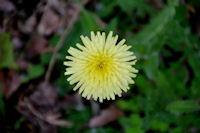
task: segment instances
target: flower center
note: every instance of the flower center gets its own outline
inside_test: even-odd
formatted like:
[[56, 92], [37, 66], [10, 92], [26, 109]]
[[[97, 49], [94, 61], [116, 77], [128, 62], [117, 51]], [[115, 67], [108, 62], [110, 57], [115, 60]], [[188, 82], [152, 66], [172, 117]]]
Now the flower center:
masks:
[[105, 54], [101, 53], [95, 56], [92, 56], [91, 60], [88, 63], [88, 64], [86, 68], [87, 72], [91, 74], [92, 78], [96, 80], [100, 80], [102, 81], [107, 79], [105, 78], [113, 72], [113, 61], [111, 56], [110, 58], [110, 55]]
[[99, 60], [99, 64], [98, 62], [96, 67], [99, 71], [100, 70], [106, 69], [105, 68], [107, 64], [105, 61], [106, 60], [101, 60], [100, 62]]

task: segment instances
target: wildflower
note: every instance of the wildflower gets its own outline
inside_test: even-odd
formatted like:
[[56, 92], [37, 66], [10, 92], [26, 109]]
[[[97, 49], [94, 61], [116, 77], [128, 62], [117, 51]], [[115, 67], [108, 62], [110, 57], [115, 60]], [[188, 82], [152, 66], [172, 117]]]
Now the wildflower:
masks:
[[131, 65], [135, 65], [136, 61], [136, 56], [132, 55], [135, 53], [128, 51], [131, 47], [124, 44], [126, 39], [121, 40], [117, 45], [118, 36], [117, 35], [113, 37], [113, 32], [111, 31], [106, 39], [104, 31], [102, 34], [98, 31], [96, 36], [93, 31], [91, 34], [91, 41], [87, 36], [85, 37], [81, 35], [81, 39], [84, 45], [76, 44], [76, 45], [80, 50], [70, 47], [68, 51], [71, 56], [66, 56], [67, 61], [64, 62], [64, 65], [68, 66], [66, 69], [65, 75], [72, 75], [67, 79], [70, 84], [76, 84], [73, 90], [75, 91], [79, 88], [79, 94], [88, 99], [92, 97], [95, 101], [99, 98], [100, 103], [105, 99], [110, 100], [110, 99], [114, 100], [116, 95], [121, 96], [123, 90], [126, 92], [129, 88], [128, 84], [134, 84], [134, 80], [131, 78], [135, 78], [138, 71]]

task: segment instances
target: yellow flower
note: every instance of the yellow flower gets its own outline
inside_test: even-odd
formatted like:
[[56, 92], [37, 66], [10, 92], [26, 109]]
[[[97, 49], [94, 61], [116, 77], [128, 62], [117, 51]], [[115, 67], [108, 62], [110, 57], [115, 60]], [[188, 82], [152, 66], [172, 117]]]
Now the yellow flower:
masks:
[[116, 95], [121, 96], [122, 90], [126, 92], [129, 88], [128, 84], [134, 84], [134, 80], [131, 78], [135, 78], [138, 71], [131, 65], [135, 65], [136, 61], [136, 56], [132, 55], [135, 53], [128, 51], [131, 47], [124, 44], [126, 39], [121, 40], [117, 45], [118, 36], [117, 35], [113, 37], [113, 32], [111, 31], [106, 39], [104, 31], [102, 34], [98, 31], [96, 36], [92, 31], [91, 34], [91, 41], [87, 36], [85, 37], [81, 35], [81, 39], [84, 45], [76, 44], [76, 45], [80, 50], [70, 47], [68, 51], [71, 56], [66, 56], [67, 61], [64, 62], [64, 65], [68, 66], [66, 69], [65, 75], [72, 75], [67, 79], [71, 85], [77, 83], [73, 90], [79, 89], [79, 94], [88, 99], [92, 97], [95, 101], [99, 98], [100, 103], [105, 99], [110, 100], [110, 99], [114, 100]]

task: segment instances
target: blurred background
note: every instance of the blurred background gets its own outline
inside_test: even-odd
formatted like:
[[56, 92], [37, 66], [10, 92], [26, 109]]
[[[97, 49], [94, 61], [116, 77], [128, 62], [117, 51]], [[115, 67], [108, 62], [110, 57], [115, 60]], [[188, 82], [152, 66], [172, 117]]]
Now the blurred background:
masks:
[[[48, 0], [0, 0], [0, 133], [76, 133], [80, 132], [87, 133], [200, 133], [200, 0]], [[86, 100], [77, 93], [72, 90], [74, 86], [69, 85], [64, 75], [65, 67], [63, 63], [69, 47], [81, 42], [80, 35], [89, 35], [91, 31], [105, 31], [107, 34], [110, 30], [119, 35], [119, 39], [126, 38], [126, 44], [131, 45], [138, 59], [138, 61], [135, 67], [139, 70], [135, 83], [127, 93], [113, 101], [106, 101], [99, 103], [92, 100]]]

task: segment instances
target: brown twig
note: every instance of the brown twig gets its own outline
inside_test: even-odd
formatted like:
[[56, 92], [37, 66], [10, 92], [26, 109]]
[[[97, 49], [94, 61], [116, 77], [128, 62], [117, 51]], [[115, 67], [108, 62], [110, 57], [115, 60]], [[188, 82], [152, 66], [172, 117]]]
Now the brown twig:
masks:
[[56, 45], [53, 51], [53, 53], [52, 57], [50, 61], [50, 63], [47, 70], [45, 77], [45, 82], [49, 82], [52, 70], [54, 66], [57, 54], [60, 49], [63, 45], [66, 37], [71, 29], [72, 29], [73, 25], [77, 19], [81, 10], [80, 9], [77, 4], [75, 10], [75, 11], [71, 19], [68, 24], [68, 25], [63, 34], [62, 34], [60, 39]]

